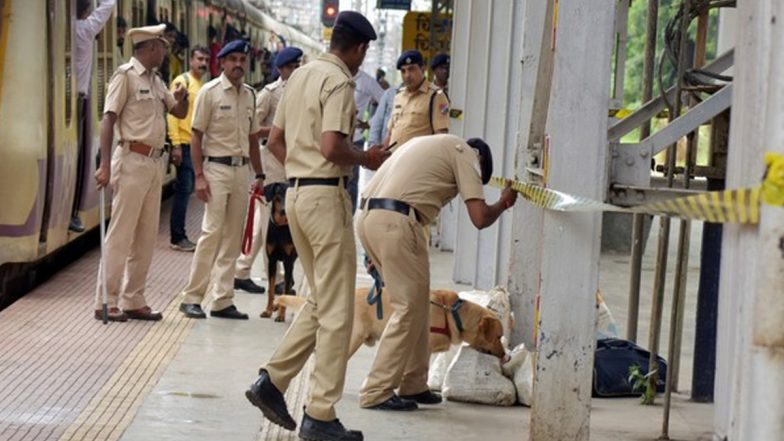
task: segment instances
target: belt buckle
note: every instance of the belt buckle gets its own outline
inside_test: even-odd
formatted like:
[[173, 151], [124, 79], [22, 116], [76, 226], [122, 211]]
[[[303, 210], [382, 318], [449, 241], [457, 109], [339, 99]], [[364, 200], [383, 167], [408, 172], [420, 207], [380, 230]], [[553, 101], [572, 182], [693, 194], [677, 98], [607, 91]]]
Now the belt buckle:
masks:
[[241, 157], [232, 156], [231, 159], [231, 165], [235, 167], [241, 166], [242, 164]]

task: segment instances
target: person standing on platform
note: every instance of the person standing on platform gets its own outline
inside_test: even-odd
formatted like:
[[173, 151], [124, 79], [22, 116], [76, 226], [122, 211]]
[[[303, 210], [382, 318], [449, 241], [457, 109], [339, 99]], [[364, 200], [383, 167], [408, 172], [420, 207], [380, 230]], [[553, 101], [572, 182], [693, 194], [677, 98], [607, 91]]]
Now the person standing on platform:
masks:
[[[130, 62], [120, 66], [109, 82], [101, 127], [101, 161], [95, 176], [98, 187], [112, 186], [113, 194], [111, 217], [106, 238], [104, 260], [109, 309], [108, 316], [110, 321], [143, 320], [161, 320], [162, 314], [149, 308], [144, 295], [146, 279], [152, 257], [159, 225], [163, 171], [165, 132], [165, 110], [180, 118], [186, 117], [188, 107], [187, 90], [178, 86], [173, 93], [168, 90], [155, 71], [167, 54], [167, 42], [162, 37], [165, 26], [159, 25], [132, 29], [127, 33], [133, 44], [133, 56]], [[101, 319], [102, 294], [99, 277], [95, 302], [95, 319]], [[115, 123], [118, 129], [119, 146], [111, 153]]]
[[471, 222], [479, 229], [489, 226], [516, 201], [516, 194], [509, 185], [503, 190], [499, 201], [492, 205], [486, 204], [483, 188], [491, 179], [493, 166], [490, 148], [481, 139], [475, 138], [467, 141], [452, 135], [436, 135], [413, 138], [391, 157], [376, 173], [363, 192], [357, 233], [371, 260], [382, 276], [393, 306], [393, 312], [380, 340], [372, 367], [360, 391], [360, 407], [395, 411], [416, 409], [418, 404], [438, 404], [442, 398], [429, 390], [427, 383], [429, 360], [429, 305], [430, 281], [428, 247], [422, 226], [431, 222], [446, 203], [459, 194], [465, 202]]
[[264, 176], [258, 150], [259, 125], [255, 113], [255, 94], [253, 89], [242, 81], [248, 65], [249, 44], [242, 40], [236, 40], [224, 46], [218, 55], [224, 73], [205, 85], [197, 96], [192, 123], [192, 159], [195, 171], [195, 187], [198, 197], [206, 203], [201, 234], [194, 254], [188, 283], [181, 295], [180, 311], [188, 318], [206, 318], [200, 304], [210, 288], [212, 300], [210, 316], [231, 319], [247, 319], [248, 315], [237, 310], [233, 302], [234, 294], [233, 283], [236, 261], [240, 253], [243, 224], [247, 210], [249, 173], [248, 161], [252, 164], [256, 179], [252, 188], [263, 188]]
[[392, 113], [394, 100], [399, 88], [395, 87], [389, 87], [384, 92], [376, 110], [370, 121], [370, 125], [368, 143], [371, 145], [382, 144], [386, 138], [388, 133], [388, 124]]
[[116, 21], [116, 57], [118, 65], [125, 64], [124, 53], [123, 49], [128, 26], [126, 20], [121, 16], [117, 16]]
[[[261, 159], [264, 166], [266, 178], [264, 184], [268, 186], [277, 183], [286, 183], [286, 177], [283, 164], [269, 151], [266, 144], [276, 111], [284, 90], [287, 81], [293, 72], [299, 67], [303, 54], [301, 49], [294, 47], [287, 47], [277, 54], [274, 63], [280, 74], [279, 78], [274, 82], [265, 86], [258, 95], [256, 106], [256, 117], [260, 124], [260, 136], [264, 144], [261, 148]], [[250, 277], [251, 267], [266, 240], [271, 208], [266, 204], [258, 202], [255, 206], [255, 213], [248, 213], [248, 216], [254, 216], [254, 227], [251, 252], [238, 258], [234, 285], [235, 290], [242, 290], [253, 293], [265, 293], [265, 288], [256, 284]], [[265, 274], [267, 270], [267, 256], [265, 251], [263, 255]]]
[[[194, 188], [194, 172], [190, 148], [192, 133], [191, 127], [195, 100], [191, 100], [186, 117], [182, 119], [178, 119], [170, 115], [167, 117], [169, 136], [172, 146], [172, 162], [176, 168], [176, 175], [170, 220], [170, 247], [178, 251], [191, 252], [195, 250], [196, 245], [188, 239], [185, 228], [185, 222], [189, 200]], [[202, 46], [195, 46], [190, 53], [190, 67], [189, 71], [180, 75], [173, 80], [170, 89], [175, 90], [180, 85], [188, 91], [189, 96], [196, 97], [204, 84], [204, 78], [207, 73], [209, 61], [209, 50]]]
[[363, 61], [371, 40], [377, 39], [374, 29], [363, 15], [354, 11], [343, 11], [338, 15], [331, 38], [329, 51], [297, 70], [289, 80], [275, 117], [268, 144], [270, 151], [284, 163], [290, 186], [286, 198], [286, 210], [292, 237], [312, 292], [267, 364], [260, 369], [260, 375], [246, 392], [246, 397], [271, 421], [289, 430], [296, 429], [296, 423], [289, 413], [283, 395], [292, 379], [300, 372], [311, 354], [315, 352], [315, 365], [310, 383], [310, 392], [299, 433], [301, 439], [325, 441], [361, 441], [364, 437], [360, 431], [346, 430], [336, 416], [335, 404], [341, 399], [344, 385], [349, 341], [352, 330], [356, 273], [356, 248], [352, 225], [351, 202], [345, 187], [353, 165], [358, 164], [375, 170], [389, 154], [378, 146], [363, 151], [353, 146], [351, 139], [356, 121], [353, 78]]
[[433, 85], [425, 78], [423, 67], [423, 59], [421, 53], [415, 49], [402, 53], [397, 62], [397, 67], [403, 77], [404, 87], [400, 88], [394, 100], [393, 111], [388, 127], [389, 131], [385, 142], [386, 146], [395, 145], [398, 149], [414, 137], [448, 132], [448, 122], [449, 102], [444, 92]]
[[92, 0], [77, 0], [77, 16], [75, 32], [75, 60], [76, 80], [78, 96], [77, 108], [78, 122], [78, 136], [77, 165], [74, 196], [69, 230], [81, 233], [85, 230], [82, 222], [78, 215], [86, 179], [85, 166], [90, 162], [86, 157], [91, 148], [92, 130], [92, 110], [90, 97], [95, 40], [110, 18], [114, 10], [115, 0], [102, 0], [96, 9], [91, 11]]
[[448, 99], [448, 82], [450, 71], [450, 56], [442, 53], [434, 57], [431, 63], [431, 69], [435, 78], [433, 82], [434, 86], [444, 91]]
[[[373, 103], [379, 103], [384, 91], [375, 79], [365, 72], [360, 69], [354, 77], [356, 86], [354, 94], [354, 97], [357, 108], [357, 126], [353, 138], [353, 142], [356, 147], [360, 149], [364, 149], [365, 141], [365, 131], [369, 128], [370, 110]], [[359, 179], [359, 166], [352, 167], [352, 175], [349, 184], [348, 190], [351, 197], [352, 205], [352, 215], [356, 210]]]

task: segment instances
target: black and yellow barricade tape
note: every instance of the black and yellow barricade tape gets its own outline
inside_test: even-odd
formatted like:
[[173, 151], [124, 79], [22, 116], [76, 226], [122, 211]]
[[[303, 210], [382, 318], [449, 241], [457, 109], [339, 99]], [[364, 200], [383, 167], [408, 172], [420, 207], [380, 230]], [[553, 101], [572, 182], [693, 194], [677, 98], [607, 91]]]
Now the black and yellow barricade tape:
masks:
[[[629, 207], [622, 207], [518, 181], [511, 181], [513, 189], [521, 194], [524, 199], [537, 206], [549, 210], [565, 212], [586, 212], [605, 211], [649, 214], [720, 223], [758, 224], [760, 215], [760, 203], [764, 202], [769, 205], [784, 206], [784, 155], [775, 153], [766, 153], [765, 160], [767, 170], [762, 185], [755, 187], [703, 193], [695, 195], [670, 199]], [[495, 176], [491, 182], [492, 186], [503, 188], [508, 180]]]

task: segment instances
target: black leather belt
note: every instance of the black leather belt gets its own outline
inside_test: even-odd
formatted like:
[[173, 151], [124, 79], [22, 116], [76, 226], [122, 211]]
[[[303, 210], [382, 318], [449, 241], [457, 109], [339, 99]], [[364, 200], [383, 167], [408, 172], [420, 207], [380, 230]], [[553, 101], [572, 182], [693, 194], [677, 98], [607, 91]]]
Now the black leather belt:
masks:
[[347, 186], [348, 178], [344, 177], [345, 178], [293, 178], [289, 179], [289, 185], [292, 187], [301, 186], [311, 186], [315, 185], [324, 186], [341, 186], [341, 180], [343, 181], [342, 186], [345, 187]]
[[380, 209], [398, 212], [404, 215], [408, 216], [413, 209], [416, 218], [418, 222], [421, 222], [419, 214], [408, 204], [400, 200], [385, 198], [372, 198], [370, 199], [362, 199], [360, 206], [363, 210], [366, 206], [368, 210]]
[[207, 156], [207, 161], [211, 162], [215, 162], [220, 164], [237, 167], [246, 165], [249, 161], [249, 157], [239, 156]]

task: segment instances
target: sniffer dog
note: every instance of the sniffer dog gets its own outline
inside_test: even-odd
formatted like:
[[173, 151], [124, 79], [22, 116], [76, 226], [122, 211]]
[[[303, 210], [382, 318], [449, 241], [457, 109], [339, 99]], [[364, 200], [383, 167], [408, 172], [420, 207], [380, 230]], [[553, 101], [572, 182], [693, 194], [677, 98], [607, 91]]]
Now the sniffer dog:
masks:
[[[285, 196], [288, 185], [281, 183], [276, 183], [265, 186], [265, 197], [271, 205], [271, 211], [264, 248], [267, 256], [268, 296], [267, 308], [260, 315], [263, 319], [273, 316], [277, 270], [278, 262], [282, 262], [284, 269], [284, 284], [283, 295], [293, 294], [292, 289], [294, 285], [293, 271], [295, 262], [298, 256], [291, 234], [285, 209]], [[285, 304], [277, 309], [276, 323], [285, 321]]]
[[[430, 324], [429, 345], [430, 353], [445, 352], [454, 344], [465, 342], [478, 351], [494, 355], [500, 359], [505, 358], [505, 350], [501, 340], [503, 329], [500, 319], [491, 310], [472, 302], [460, 299], [456, 292], [444, 290], [431, 290], [430, 299]], [[388, 289], [384, 289], [381, 298], [383, 316], [379, 320], [377, 307], [367, 303], [368, 288], [360, 288], [355, 291], [355, 305], [353, 329], [349, 349], [349, 356], [353, 355], [362, 344], [373, 346], [381, 337], [393, 310]], [[303, 297], [286, 296], [276, 299], [274, 304], [295, 308], [301, 307], [307, 300]], [[461, 321], [458, 327], [457, 317]]]

